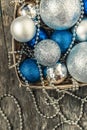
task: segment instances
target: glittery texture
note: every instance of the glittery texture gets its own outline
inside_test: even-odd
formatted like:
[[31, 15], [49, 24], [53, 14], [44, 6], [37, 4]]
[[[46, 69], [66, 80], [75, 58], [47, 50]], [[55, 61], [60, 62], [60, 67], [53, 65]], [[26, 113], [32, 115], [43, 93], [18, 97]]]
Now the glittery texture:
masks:
[[78, 27], [76, 31], [77, 36], [77, 40], [82, 41], [86, 41], [87, 39], [87, 18], [83, 19], [85, 20], [82, 20]]
[[76, 23], [80, 16], [81, 10], [80, 0], [41, 0], [40, 7], [40, 11], [41, 17], [45, 24], [52, 28], [56, 30], [63, 30], [71, 27]]
[[39, 63], [45, 66], [50, 66], [56, 64], [57, 61], [59, 60], [61, 53], [60, 49], [56, 42], [55, 42], [52, 40], [46, 39], [48, 40], [44, 40], [38, 43], [36, 46], [34, 52], [35, 52], [34, 56], [35, 54], [35, 57]]
[[78, 44], [71, 50], [71, 51], [67, 59], [67, 64], [68, 70], [72, 77], [78, 81], [85, 83], [87, 83], [87, 42], [83, 42]]
[[27, 16], [21, 16], [17, 18], [12, 22], [11, 27], [11, 33], [14, 39], [20, 42], [26, 42], [30, 40], [35, 36], [36, 32], [36, 28], [35, 24], [32, 19], [31, 19]]
[[71, 32], [67, 30], [62, 30], [64, 31], [56, 30], [58, 31], [54, 31], [51, 37], [51, 39], [55, 41], [56, 43], [57, 41], [57, 43], [60, 47], [62, 53], [65, 53], [69, 47], [71, 43], [72, 39], [72, 33]]
[[47, 68], [47, 76], [49, 81], [54, 84], [58, 84], [64, 81], [67, 76], [67, 69], [65, 65], [66, 64], [63, 64], [59, 62], [60, 63], [58, 63], [54, 66]]
[[40, 74], [38, 66], [35, 60], [31, 59], [27, 59], [25, 60], [20, 64], [19, 68], [20, 72], [23, 76], [24, 78], [25, 76], [25, 79], [32, 83], [37, 82], [39, 79], [40, 81]]

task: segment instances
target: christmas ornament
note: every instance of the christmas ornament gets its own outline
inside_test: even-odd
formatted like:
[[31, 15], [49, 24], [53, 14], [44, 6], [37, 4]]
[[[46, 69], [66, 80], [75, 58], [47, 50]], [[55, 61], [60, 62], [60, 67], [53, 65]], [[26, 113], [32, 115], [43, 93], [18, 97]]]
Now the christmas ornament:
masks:
[[78, 44], [71, 50], [71, 51], [67, 59], [67, 64], [68, 70], [71, 76], [75, 79], [80, 82], [87, 83], [87, 42], [83, 42]]
[[60, 49], [56, 42], [52, 41], [54, 40], [45, 39], [47, 40], [43, 40], [37, 44], [34, 50], [34, 54], [37, 61], [42, 65], [46, 66], [50, 66], [55, 65], [58, 60], [59, 60], [61, 53]]
[[25, 2], [22, 6], [21, 5], [17, 11], [17, 15], [19, 16], [23, 16], [28, 15], [30, 18], [35, 19], [36, 19], [36, 14], [35, 3], [33, 2], [29, 3], [31, 2]]
[[82, 20], [78, 27], [76, 31], [76, 36], [77, 34], [76, 38], [77, 40], [82, 41], [86, 41], [87, 39], [87, 18], [86, 18]]
[[35, 36], [36, 32], [36, 27], [32, 19], [31, 19], [27, 16], [21, 16], [17, 18], [12, 22], [11, 27], [11, 33], [14, 39], [20, 42], [26, 42], [30, 40]]
[[81, 7], [80, 0], [61, 0], [63, 1], [59, 0], [41, 0], [40, 7], [40, 14], [42, 19], [46, 25], [47, 25], [51, 28], [57, 30], [62, 30], [67, 29], [73, 26], [78, 20], [80, 16], [81, 12]]
[[84, 4], [84, 11], [86, 15], [87, 13], [87, 0], [83, 0]]
[[20, 74], [22, 74], [23, 77], [25, 77], [25, 79], [29, 81], [31, 83], [32, 83], [36, 82], [40, 80], [40, 74], [38, 66], [35, 60], [31, 59], [27, 59], [25, 60], [20, 64], [19, 68]]
[[[48, 38], [47, 34], [44, 29], [41, 28], [39, 33], [39, 37], [38, 41], [40, 42], [40, 41]], [[34, 47], [36, 39], [36, 34], [35, 37], [30, 41], [26, 43], [32, 48]]]
[[67, 75], [67, 69], [65, 65], [65, 64], [58, 62], [55, 66], [49, 67], [47, 69], [47, 77], [49, 81], [50, 82], [54, 84], [58, 84], [62, 82], [66, 79]]
[[55, 41], [60, 47], [62, 53], [65, 53], [69, 47], [72, 41], [72, 33], [71, 32], [67, 30], [62, 30], [64, 31], [56, 30], [58, 31], [54, 31], [51, 37], [51, 39]]

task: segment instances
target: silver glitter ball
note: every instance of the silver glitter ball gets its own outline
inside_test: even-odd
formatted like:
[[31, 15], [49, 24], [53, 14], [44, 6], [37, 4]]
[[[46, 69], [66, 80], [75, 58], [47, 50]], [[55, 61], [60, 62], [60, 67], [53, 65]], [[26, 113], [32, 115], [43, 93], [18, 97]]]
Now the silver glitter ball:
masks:
[[56, 64], [56, 63], [59, 59], [61, 55], [61, 52], [59, 47], [57, 43], [52, 40], [46, 39], [47, 40], [43, 40], [37, 44], [34, 50], [34, 54], [37, 61], [42, 65], [47, 66], [51, 66]]
[[76, 31], [77, 38], [76, 39], [80, 41], [86, 41], [87, 39], [87, 18], [86, 18], [82, 20], [78, 27]]
[[80, 82], [87, 83], [87, 42], [82, 42], [78, 44], [71, 50], [71, 51], [67, 59], [67, 67], [70, 74], [73, 78]]
[[25, 2], [23, 5], [18, 8], [17, 13], [18, 16], [23, 16], [28, 15], [30, 18], [35, 19], [36, 19], [36, 12], [35, 3], [33, 2]]
[[57, 30], [62, 30], [67, 29], [73, 26], [78, 20], [80, 16], [81, 12], [81, 7], [80, 0], [41, 0], [40, 7], [40, 11], [41, 17], [45, 24], [47, 25], [51, 28]]
[[59, 84], [63, 82], [67, 77], [67, 69], [65, 65], [65, 64], [58, 62], [55, 66], [49, 67], [47, 69], [47, 77], [48, 81], [54, 84]]
[[36, 32], [36, 27], [34, 21], [27, 16], [21, 16], [17, 18], [12, 22], [11, 27], [11, 33], [14, 39], [20, 42], [25, 42], [29, 41], [35, 36]]

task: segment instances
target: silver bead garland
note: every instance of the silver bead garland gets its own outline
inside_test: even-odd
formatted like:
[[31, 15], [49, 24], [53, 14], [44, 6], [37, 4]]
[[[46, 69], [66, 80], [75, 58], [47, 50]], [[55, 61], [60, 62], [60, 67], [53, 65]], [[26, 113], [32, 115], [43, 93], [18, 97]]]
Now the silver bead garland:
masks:
[[[42, 86], [42, 91], [45, 95], [46, 96], [45, 99], [45, 104], [49, 106], [53, 106], [53, 109], [54, 108], [56, 112], [51, 116], [47, 116], [47, 114], [42, 113], [39, 106], [37, 104], [35, 96], [33, 93], [31, 88], [29, 87], [26, 88], [26, 91], [30, 91], [29, 92], [31, 95], [37, 112], [42, 118], [52, 119], [56, 117], [58, 114], [61, 118], [61, 122], [56, 125], [55, 126], [52, 130], [56, 130], [59, 127], [65, 124], [74, 125], [80, 129], [81, 130], [83, 130], [82, 126], [80, 126], [79, 122], [81, 119], [83, 115], [83, 108], [85, 103], [87, 103], [87, 96], [84, 98], [82, 98], [74, 94], [67, 90], [59, 90], [57, 87], [50, 83], [50, 84], [54, 89], [55, 87], [56, 92], [61, 93], [62, 93], [62, 96], [56, 100], [56, 99], [53, 98], [55, 97], [50, 97], [46, 90], [45, 89], [45, 85], [43, 76], [41, 67], [38, 62], [37, 62], [40, 73], [41, 80]], [[59, 102], [65, 97], [65, 93], [66, 94], [80, 101], [81, 102], [80, 113], [78, 119], [76, 121], [72, 121], [72, 120], [66, 118], [65, 116], [61, 111], [60, 107], [60, 103]], [[68, 50], [61, 59], [61, 60], [63, 63], [65, 59], [71, 50], [75, 42], [76, 32], [77, 28], [83, 17], [84, 13], [84, 7], [83, 0], [80, 0], [81, 4], [81, 14], [79, 19], [74, 28], [72, 41], [69, 48], [68, 49]], [[29, 84], [27, 80], [22, 75], [19, 70], [19, 65], [22, 59], [22, 55], [25, 54], [27, 57], [28, 55], [32, 56], [32, 53], [30, 53], [30, 49], [29, 51], [28, 48], [24, 51], [25, 45], [23, 45], [23, 49], [22, 47], [21, 51], [15, 52], [13, 53], [19, 53], [20, 55], [18, 62], [17, 69], [19, 74], [22, 78], [24, 82], [25, 82], [28, 87], [29, 85]], [[38, 18], [37, 23], [38, 23], [37, 26], [37, 31], [35, 45], [35, 47], [38, 42], [40, 29], [40, 17], [39, 4], [39, 0], [36, 0], [36, 4], [37, 20]], [[73, 86], [73, 90], [75, 90], [79, 88], [79, 86], [78, 82], [76, 82], [73, 78], [72, 80]], [[11, 65], [10, 54], [8, 55], [9, 61], [9, 66]], [[48, 98], [50, 102], [48, 104], [47, 100]], [[28, 50], [28, 52], [27, 54], [26, 52]], [[8, 125], [9, 127], [9, 122]]]
[[70, 46], [67, 51], [61, 59], [61, 61], [64, 61], [67, 56], [70, 52], [72, 48], [75, 43], [76, 33], [76, 31], [79, 25], [83, 18], [84, 12], [84, 5], [83, 0], [80, 0], [81, 6], [81, 14], [79, 19], [76, 24], [74, 28], [72, 41], [70, 45]]
[[2, 109], [0, 107], [0, 113], [2, 117], [3, 117], [7, 124], [8, 128], [8, 130], [11, 130], [11, 125], [9, 120], [5, 114], [4, 113]]
[[[43, 88], [42, 90], [44, 94], [45, 92], [46, 95], [50, 100], [52, 102], [55, 109], [55, 110], [59, 111], [58, 110], [55, 105], [51, 98], [50, 98], [48, 94], [44, 88], [45, 88], [44, 83], [44, 81], [42, 75], [41, 69], [39, 64], [38, 62], [38, 66], [40, 70], [41, 75], [39, 76], [41, 76], [41, 80]], [[69, 54], [68, 53], [68, 51], [69, 53], [74, 43], [75, 39], [75, 32], [74, 30], [73, 38], [70, 48], [68, 50], [67, 55], [65, 53], [64, 58]], [[75, 124], [78, 126], [77, 123], [73, 123], [75, 122], [69, 120], [67, 121], [67, 120], [61, 112], [59, 112], [60, 116], [64, 119], [65, 122], [72, 122], [70, 123]], [[81, 113], [82, 115], [82, 111], [81, 111], [79, 119], [80, 121], [80, 117], [82, 117]], [[81, 14], [80, 22], [81, 20], [81, 18], [83, 18]], [[81, 105], [81, 108], [84, 106], [82, 105]], [[81, 130], [82, 128], [79, 126], [79, 127]], [[83, 14], [83, 10], [81, 13]], [[57, 127], [55, 125], [55, 128], [53, 130]], [[78, 21], [77, 26], [79, 23]], [[76, 25], [75, 28], [77, 27]], [[52, 118], [55, 116], [51, 117]], [[82, 5], [83, 5], [83, 4], [82, 3]], [[83, 9], [83, 8], [82, 7], [82, 9]], [[81, 110], [82, 110], [82, 109], [81, 109]]]
[[[19, 118], [20, 124], [19, 122], [20, 127], [19, 125], [19, 130], [23, 130], [23, 122], [22, 115], [21, 108], [18, 101], [17, 100], [13, 95], [9, 94], [5, 94], [1, 96], [0, 99], [0, 104], [1, 106], [1, 101], [5, 98], [10, 97], [8, 98], [12, 99], [17, 107]], [[8, 128], [8, 130], [11, 130], [11, 125], [10, 121], [2, 109], [0, 105], [0, 113], [2, 117], [3, 117], [7, 124]]]

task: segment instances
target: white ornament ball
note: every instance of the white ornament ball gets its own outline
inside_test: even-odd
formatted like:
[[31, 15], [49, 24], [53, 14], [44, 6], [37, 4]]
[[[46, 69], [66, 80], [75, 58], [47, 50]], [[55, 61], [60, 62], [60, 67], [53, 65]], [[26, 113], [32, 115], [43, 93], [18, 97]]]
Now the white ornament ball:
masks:
[[82, 42], [78, 44], [71, 50], [71, 51], [67, 59], [67, 67], [70, 74], [73, 78], [80, 82], [87, 83], [87, 42]]
[[30, 16], [21, 16], [17, 18], [12, 22], [11, 27], [11, 33], [14, 39], [20, 42], [25, 42], [29, 41], [35, 36], [36, 32], [36, 28], [35, 24], [33, 20], [28, 17]]
[[82, 41], [86, 41], [87, 39], [87, 18], [85, 19], [83, 19], [79, 25], [76, 31], [77, 39], [77, 40]]
[[61, 55], [61, 51], [60, 48], [57, 43], [52, 40], [46, 39], [47, 40], [43, 40], [37, 44], [34, 50], [34, 54], [37, 61], [42, 65], [47, 66], [51, 66], [56, 64], [59, 59]]
[[44, 23], [50, 27], [51, 28], [57, 30], [62, 30], [67, 29], [73, 26], [78, 20], [80, 16], [81, 12], [81, 5], [80, 0], [41, 0], [40, 7], [40, 11], [41, 17]]

